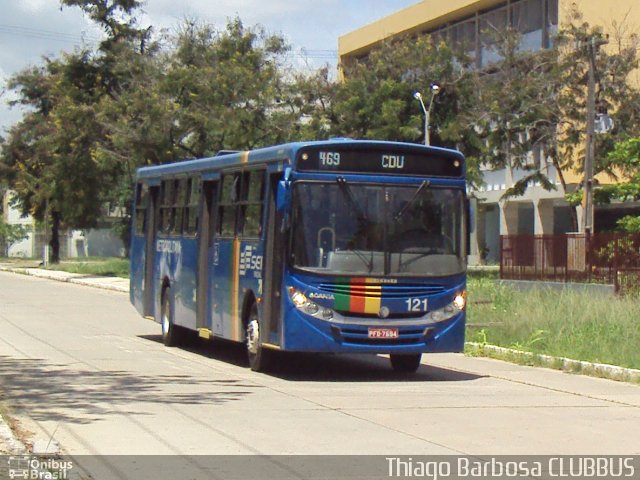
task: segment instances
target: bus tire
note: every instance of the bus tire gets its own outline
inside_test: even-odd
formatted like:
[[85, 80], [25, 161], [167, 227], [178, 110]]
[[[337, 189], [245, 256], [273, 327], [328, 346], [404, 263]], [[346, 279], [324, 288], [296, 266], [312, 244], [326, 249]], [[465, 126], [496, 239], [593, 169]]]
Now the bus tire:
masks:
[[164, 345], [170, 347], [176, 346], [180, 344], [180, 337], [182, 332], [180, 330], [174, 323], [174, 315], [172, 297], [170, 288], [168, 286], [163, 292], [162, 296], [161, 311], [161, 316], [162, 336]]
[[252, 371], [263, 372], [268, 369], [269, 359], [269, 352], [264, 349], [261, 345], [261, 324], [258, 313], [257, 306], [254, 302], [250, 309], [246, 325], [246, 346], [249, 365]]
[[395, 372], [404, 373], [412, 373], [416, 372], [420, 365], [421, 361], [422, 354], [391, 354], [390, 357], [391, 366]]

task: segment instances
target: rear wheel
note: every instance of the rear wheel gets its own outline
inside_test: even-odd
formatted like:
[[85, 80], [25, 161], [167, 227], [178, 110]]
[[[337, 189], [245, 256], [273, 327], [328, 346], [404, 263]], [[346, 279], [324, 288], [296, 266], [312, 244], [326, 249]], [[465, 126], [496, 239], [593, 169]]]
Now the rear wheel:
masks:
[[180, 344], [181, 330], [174, 323], [173, 305], [171, 292], [170, 288], [166, 288], [163, 292], [161, 306], [161, 319], [163, 343], [167, 346], [176, 346]]
[[257, 307], [254, 303], [251, 308], [247, 322], [246, 331], [246, 346], [250, 369], [256, 371], [264, 371], [268, 368], [269, 360], [269, 353], [261, 345], [261, 324], [258, 313]]
[[390, 359], [391, 365], [394, 371], [404, 373], [412, 373], [416, 372], [420, 365], [421, 359], [422, 354], [413, 354], [405, 355], [395, 354], [391, 354]]

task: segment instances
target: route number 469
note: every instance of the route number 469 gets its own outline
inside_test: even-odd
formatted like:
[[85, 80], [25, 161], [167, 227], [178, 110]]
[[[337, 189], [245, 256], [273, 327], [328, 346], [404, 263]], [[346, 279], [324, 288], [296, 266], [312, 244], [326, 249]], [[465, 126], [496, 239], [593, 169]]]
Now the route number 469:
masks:
[[407, 306], [407, 311], [414, 312], [420, 312], [427, 311], [427, 299], [413, 298], [408, 298], [405, 302]]
[[340, 165], [340, 152], [326, 152], [322, 151], [318, 153], [322, 166], [329, 166], [336, 167]]

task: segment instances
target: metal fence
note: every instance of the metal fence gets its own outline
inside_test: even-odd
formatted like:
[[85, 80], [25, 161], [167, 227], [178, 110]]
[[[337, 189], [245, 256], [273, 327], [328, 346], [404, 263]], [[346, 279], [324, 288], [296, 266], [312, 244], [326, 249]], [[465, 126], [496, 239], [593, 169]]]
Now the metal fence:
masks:
[[513, 235], [501, 236], [500, 247], [500, 275], [503, 279], [556, 281], [563, 282], [583, 282], [607, 284], [613, 284], [617, 293], [627, 293], [631, 291], [640, 291], [640, 234], [598, 233], [587, 236], [583, 234], [547, 235]]

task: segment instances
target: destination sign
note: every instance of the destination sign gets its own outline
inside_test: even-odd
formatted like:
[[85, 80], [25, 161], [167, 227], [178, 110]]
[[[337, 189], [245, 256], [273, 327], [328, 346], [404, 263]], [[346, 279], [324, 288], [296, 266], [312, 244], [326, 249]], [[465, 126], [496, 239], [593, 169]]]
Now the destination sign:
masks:
[[314, 148], [303, 149], [298, 155], [297, 170], [312, 172], [331, 172], [364, 173], [399, 175], [417, 175], [458, 178], [463, 176], [463, 162], [459, 157], [438, 152], [417, 152], [410, 149], [403, 150], [390, 149], [386, 150], [370, 149], [364, 150], [349, 148]]

